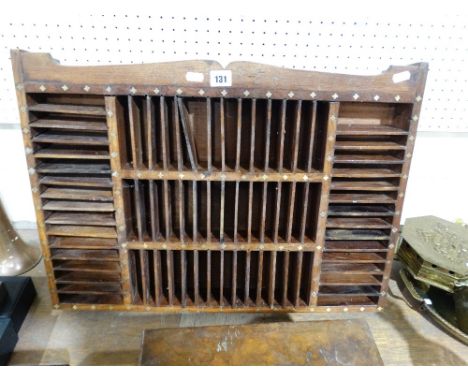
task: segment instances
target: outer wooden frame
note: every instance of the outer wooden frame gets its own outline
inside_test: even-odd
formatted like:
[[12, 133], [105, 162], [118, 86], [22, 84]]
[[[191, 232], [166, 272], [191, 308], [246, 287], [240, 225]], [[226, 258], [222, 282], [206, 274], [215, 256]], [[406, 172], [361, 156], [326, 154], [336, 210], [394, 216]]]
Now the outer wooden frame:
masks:
[[[307, 312], [370, 311], [381, 310], [384, 304], [395, 246], [398, 238], [400, 219], [428, 67], [425, 62], [406, 66], [391, 67], [378, 76], [361, 76], [292, 70], [265, 65], [242, 62], [231, 63], [225, 68], [215, 61], [186, 61], [171, 63], [87, 67], [59, 65], [49, 54], [12, 50], [11, 55], [25, 149], [37, 219], [39, 235], [53, 304], [55, 308], [150, 311], [161, 312], [199, 311], [214, 312], [224, 311], [241, 312]], [[316, 254], [313, 266], [315, 277], [312, 281], [311, 307], [215, 307], [181, 306], [155, 307], [146, 305], [131, 305], [128, 269], [128, 249], [167, 248], [166, 244], [143, 243], [143, 248], [126, 243], [123, 233], [123, 218], [120, 184], [123, 178], [136, 178], [133, 170], [121, 170], [119, 158], [111, 158], [111, 166], [114, 173], [114, 195], [124, 295], [124, 305], [59, 304], [43, 215], [30, 133], [26, 93], [42, 93], [105, 95], [106, 99], [107, 122], [109, 129], [110, 152], [116, 152], [118, 145], [116, 122], [120, 112], [116, 109], [115, 95], [149, 95], [242, 98], [296, 99], [324, 101], [330, 102], [329, 119], [324, 171], [309, 174], [308, 181], [321, 182], [321, 197], [317, 238], [312, 247], [303, 250], [314, 250]], [[413, 104], [409, 135], [397, 199], [382, 286], [382, 292], [377, 306], [316, 306], [327, 212], [333, 164], [333, 150], [339, 102], [408, 103]], [[229, 87], [209, 87], [209, 71], [227, 69], [233, 71], [233, 85]], [[261, 181], [264, 174], [226, 174], [214, 172], [211, 180], [238, 180]], [[203, 75], [203, 81], [195, 82], [186, 80], [187, 72], [197, 72]], [[139, 171], [138, 179], [152, 179], [156, 176], [150, 171]], [[186, 172], [184, 180], [197, 179], [200, 174]], [[167, 173], [167, 179], [178, 179], [179, 171], [173, 174]], [[289, 181], [302, 181], [291, 174]], [[229, 250], [215, 245], [211, 249]], [[252, 246], [252, 250], [269, 250]], [[185, 243], [183, 249], [191, 249]]]

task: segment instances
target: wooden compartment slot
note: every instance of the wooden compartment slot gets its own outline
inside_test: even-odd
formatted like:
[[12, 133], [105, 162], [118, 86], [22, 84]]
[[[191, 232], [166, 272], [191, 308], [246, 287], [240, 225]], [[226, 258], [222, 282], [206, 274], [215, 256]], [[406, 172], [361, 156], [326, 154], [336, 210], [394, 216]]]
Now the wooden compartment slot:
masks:
[[71, 271], [107, 273], [120, 273], [120, 267], [118, 262], [109, 262], [111, 261], [104, 262], [97, 260], [82, 260], [78, 261], [72, 260], [54, 260], [54, 269], [57, 271]]
[[399, 179], [371, 179], [341, 178], [334, 178], [333, 182], [331, 185], [331, 190], [338, 190], [355, 191], [359, 190], [368, 191], [397, 191], [399, 188]]
[[56, 186], [71, 186], [80, 187], [101, 188], [105, 188], [109, 189], [112, 188], [112, 180], [108, 177], [102, 177], [98, 175], [96, 176], [90, 176], [86, 177], [76, 176], [45, 176], [41, 177], [39, 181], [41, 185]]
[[52, 259], [55, 260], [91, 261], [102, 261], [100, 262], [109, 261], [113, 261], [118, 262], [119, 260], [118, 251], [114, 250], [85, 250], [63, 249], [57, 249], [52, 252]]
[[55, 160], [40, 160], [37, 169], [38, 173], [45, 174], [61, 174], [68, 175], [79, 174], [88, 176], [91, 175], [111, 175], [111, 170], [108, 161], [89, 161], [81, 159], [77, 161], [69, 160], [62, 160], [59, 162]]
[[65, 114], [82, 115], [105, 116], [105, 111], [103, 107], [89, 106], [74, 105], [60, 104], [55, 104], [51, 103], [49, 104], [45, 104], [37, 103], [39, 104], [30, 105], [28, 110], [32, 112], [45, 113]]
[[73, 133], [67, 132], [66, 134], [52, 133], [44, 132], [37, 135], [33, 138], [33, 143], [50, 144], [80, 146], [78, 145], [87, 146], [108, 146], [108, 140], [106, 135], [97, 134], [77, 133]]
[[76, 120], [69, 118], [63, 118], [63, 117], [59, 119], [37, 119], [29, 124], [29, 126], [37, 131], [44, 131], [49, 132], [60, 131], [64, 132], [73, 131], [78, 132], [101, 133], [107, 133], [107, 127], [106, 122], [98, 118], [94, 119], [80, 120]]
[[[428, 67], [425, 63], [394, 67], [374, 77], [300, 71], [248, 63], [232, 63], [226, 68], [234, 73], [232, 87], [209, 86], [209, 71], [223, 68], [218, 63], [201, 61], [138, 65], [79, 67], [61, 66], [48, 55], [13, 50], [12, 57], [24, 143], [53, 308], [169, 312], [193, 311], [338, 312], [374, 311], [382, 305], [390, 273]], [[405, 69], [410, 73], [410, 80], [394, 83], [392, 77]], [[202, 82], [187, 81], [186, 74], [192, 71], [203, 74]]]
[[[272, 257], [270, 252], [222, 251], [209, 251], [198, 251], [199, 266], [195, 267], [193, 256], [186, 256], [186, 262], [181, 262], [185, 251], [171, 251], [174, 259], [174, 272], [166, 277], [161, 277], [167, 270], [167, 259], [168, 251], [145, 251], [145, 257], [148, 261], [148, 267], [143, 266], [137, 251], [130, 251], [132, 270], [131, 274], [134, 303], [145, 304], [143, 296], [148, 295], [146, 304], [155, 305], [171, 305], [190, 306], [195, 304], [196, 290], [202, 306], [225, 306], [230, 307], [267, 306], [270, 291], [269, 266]], [[290, 261], [285, 264], [285, 252], [278, 252], [274, 254], [278, 262], [273, 283], [274, 306], [306, 306], [309, 302], [313, 253], [307, 252], [301, 253], [303, 261], [298, 262], [299, 257], [297, 252], [288, 253]], [[172, 303], [170, 303], [170, 290], [167, 285], [173, 279], [173, 292]], [[151, 282], [144, 283], [147, 271]], [[284, 267], [288, 267], [288, 272], [285, 279]], [[210, 259], [210, 266], [206, 260], [208, 255]], [[186, 269], [181, 265], [185, 263]]]
[[[122, 149], [122, 166], [137, 169], [171, 169], [201, 171], [245, 171], [250, 173], [278, 171], [279, 156], [282, 156], [281, 171], [317, 171], [323, 160], [320, 156], [321, 146], [321, 130], [316, 128], [317, 121], [322, 121], [324, 108], [311, 101], [252, 99], [171, 97], [128, 97], [128, 99], [119, 98], [119, 102], [125, 111], [125, 122], [121, 128], [121, 133], [125, 138]], [[284, 150], [284, 147], [293, 147], [292, 151]]]
[[108, 238], [117, 238], [117, 234], [115, 228], [109, 227], [86, 226], [80, 225], [81, 226], [69, 225], [52, 225], [47, 227], [47, 231], [46, 231], [49, 235], [58, 236], [85, 237]]
[[[127, 219], [128, 236], [133, 240], [149, 240], [156, 227], [159, 233], [156, 237], [167, 240], [176, 240], [194, 242], [201, 238], [208, 241], [250, 243], [269, 243], [273, 242], [298, 243], [312, 243], [315, 239], [315, 232], [314, 228], [318, 213], [317, 209], [320, 192], [318, 184], [288, 183], [283, 184], [283, 192], [278, 195], [276, 182], [210, 182], [125, 180], [123, 189]], [[151, 211], [150, 205], [165, 205], [169, 208], [156, 210], [153, 219], [146, 218], [145, 211]], [[278, 216], [278, 223], [276, 226], [274, 216]], [[141, 236], [137, 233], [141, 230]], [[300, 218], [303, 214], [305, 218]]]
[[33, 94], [28, 96], [33, 155], [37, 161], [37, 171], [39, 175], [40, 197], [44, 213], [45, 230], [52, 253], [52, 265], [56, 278], [58, 298], [60, 302], [72, 301], [76, 303], [121, 303], [123, 292], [121, 281], [120, 257], [117, 251], [117, 236], [112, 178], [111, 174], [108, 132], [103, 96], [82, 97], [77, 95]]
[[41, 194], [41, 198], [45, 199], [70, 200], [85, 200], [94, 202], [98, 202], [113, 201], [112, 191], [106, 190], [78, 188], [47, 187]]
[[360, 218], [329, 218], [327, 221], [327, 228], [353, 229], [361, 229], [365, 228], [378, 229], [387, 229], [391, 228], [391, 222], [389, 222], [389, 219], [379, 218], [371, 218], [363, 217], [365, 218], [358, 217]]
[[381, 217], [394, 216], [394, 206], [385, 204], [384, 205], [366, 204], [343, 204], [329, 205], [328, 215], [331, 216], [354, 217]]
[[386, 259], [384, 254], [380, 253], [358, 252], [326, 252], [323, 254], [322, 261], [324, 263], [385, 263]]

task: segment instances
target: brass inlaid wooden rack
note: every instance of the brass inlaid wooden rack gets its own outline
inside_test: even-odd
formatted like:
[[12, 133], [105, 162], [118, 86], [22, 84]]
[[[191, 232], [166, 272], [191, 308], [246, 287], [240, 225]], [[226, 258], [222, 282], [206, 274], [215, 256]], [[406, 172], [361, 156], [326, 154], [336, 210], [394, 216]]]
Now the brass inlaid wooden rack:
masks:
[[47, 54], [37, 54], [14, 50], [12, 56], [24, 141], [43, 254], [53, 303], [56, 308], [173, 311], [373, 311], [382, 307], [391, 267], [427, 71], [427, 64], [393, 67], [378, 76], [357, 76], [290, 70], [250, 63], [231, 63], [226, 69], [232, 71], [232, 86], [210, 86], [210, 71], [224, 69], [216, 62], [200, 61], [120, 66], [72, 67], [59, 65]]

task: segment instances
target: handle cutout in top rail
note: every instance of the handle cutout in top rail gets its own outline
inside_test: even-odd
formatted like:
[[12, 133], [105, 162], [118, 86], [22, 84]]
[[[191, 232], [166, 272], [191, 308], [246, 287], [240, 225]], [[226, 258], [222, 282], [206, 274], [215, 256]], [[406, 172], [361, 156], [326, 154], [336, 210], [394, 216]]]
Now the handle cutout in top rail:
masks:
[[399, 83], [404, 82], [410, 80], [411, 76], [411, 73], [407, 70], [394, 74], [392, 77], [392, 78], [393, 83]]

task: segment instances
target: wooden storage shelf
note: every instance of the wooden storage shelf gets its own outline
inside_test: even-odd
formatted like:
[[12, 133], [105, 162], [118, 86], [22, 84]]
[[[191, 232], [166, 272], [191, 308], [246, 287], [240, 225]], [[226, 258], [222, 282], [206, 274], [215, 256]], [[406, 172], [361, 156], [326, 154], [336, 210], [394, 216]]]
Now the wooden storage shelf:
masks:
[[53, 224], [64, 225], [78, 225], [101, 226], [114, 226], [116, 225], [113, 213], [100, 213], [102, 212], [97, 213], [79, 212], [51, 212], [44, 221], [48, 224], [55, 225]]
[[84, 177], [74, 176], [44, 176], [40, 178], [39, 182], [41, 185], [54, 186], [72, 186], [81, 187], [104, 188], [112, 188], [112, 183], [111, 179], [105, 177], [93, 176]]
[[112, 191], [104, 190], [89, 189], [77, 188], [67, 188], [47, 187], [41, 195], [41, 198], [46, 199], [56, 199], [79, 200], [83, 200], [97, 202], [109, 201], [113, 201]]
[[30, 128], [41, 129], [45, 129], [55, 131], [55, 130], [86, 132], [98, 132], [107, 133], [107, 126], [105, 121], [91, 121], [93, 120], [80, 121], [69, 119], [38, 119], [29, 124]]
[[77, 163], [68, 161], [64, 161], [60, 163], [54, 162], [42, 162], [37, 166], [37, 170], [39, 173], [52, 174], [64, 174], [68, 175], [81, 174], [97, 175], [102, 174], [110, 175], [111, 171], [109, 163]]
[[[145, 310], [160, 312], [189, 310], [210, 311], [373, 311], [383, 306], [397, 234], [427, 70], [425, 63], [392, 68], [377, 76], [356, 76], [298, 71], [246, 63], [233, 63], [223, 70], [232, 70], [234, 86], [219, 87], [209, 86], [210, 70], [224, 69], [216, 62], [195, 61], [137, 66], [87, 67], [60, 66], [48, 55], [14, 51], [12, 57], [29, 172], [53, 304], [55, 308]], [[186, 72], [199, 71], [204, 79], [201, 83], [186, 82]], [[394, 83], [392, 76], [408, 70], [411, 80]]]
[[105, 109], [102, 107], [85, 106], [77, 105], [55, 104], [33, 104], [28, 107], [31, 112], [49, 113], [68, 114], [81, 115], [102, 116], [106, 115]]
[[85, 261], [119, 261], [119, 255], [117, 250], [87, 250], [65, 249], [59, 249], [53, 251], [51, 256], [52, 260], [62, 260]]
[[85, 212], [83, 211], [92, 212], [110, 212], [114, 211], [114, 206], [112, 203], [98, 202], [69, 201], [68, 201], [45, 201], [42, 208], [46, 211], [78, 211]]
[[108, 159], [110, 158], [108, 152], [103, 150], [87, 149], [83, 149], [79, 150], [75, 149], [63, 149], [59, 148], [55, 149], [48, 148], [44, 148], [36, 151], [34, 155], [38, 159], [42, 158], [67, 159], [90, 159], [97, 160]]
[[338, 122], [337, 129], [337, 135], [351, 135], [366, 136], [381, 135], [379, 136], [388, 135], [408, 135], [408, 130], [404, 130], [400, 128], [392, 126], [372, 125], [362, 125], [346, 124]]

